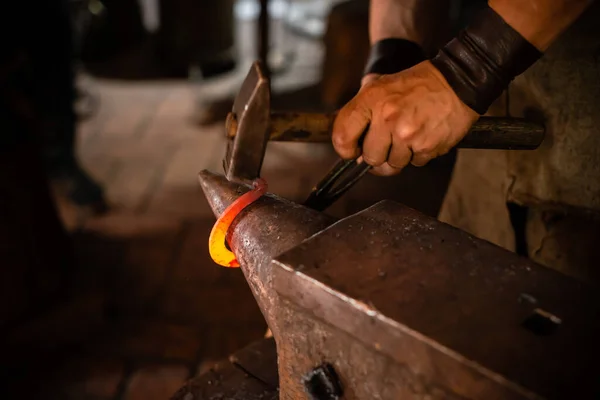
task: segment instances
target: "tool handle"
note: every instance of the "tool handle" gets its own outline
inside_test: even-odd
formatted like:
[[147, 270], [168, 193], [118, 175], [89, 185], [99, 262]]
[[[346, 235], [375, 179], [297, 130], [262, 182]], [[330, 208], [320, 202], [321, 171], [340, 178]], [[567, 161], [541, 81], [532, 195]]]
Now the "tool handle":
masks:
[[[544, 126], [521, 118], [499, 117], [481, 117], [472, 127], [466, 136], [456, 147], [462, 148], [491, 149], [524, 150], [536, 149], [543, 141], [545, 132]], [[335, 113], [326, 114], [322, 113], [298, 113], [275, 112], [271, 113], [270, 134], [270, 141], [282, 141], [326, 143], [331, 141], [331, 129], [336, 116]]]
[[533, 150], [539, 147], [543, 140], [545, 133], [545, 129], [543, 125], [519, 118], [501, 117], [482, 117], [476, 121], [462, 141], [458, 143], [456, 147], [461, 148], [486, 149], [525, 150]]
[[[523, 119], [490, 117], [482, 117], [474, 124], [469, 132], [457, 146], [463, 148], [490, 149], [536, 149], [544, 139], [544, 126]], [[321, 211], [328, 207], [358, 182], [371, 167], [364, 162], [359, 164], [357, 158], [353, 160], [340, 160], [325, 177], [322, 181], [317, 184], [304, 204], [306, 206]]]
[[331, 130], [337, 113], [311, 113], [289, 112], [272, 112], [270, 120], [269, 133], [270, 134], [269, 141], [276, 141], [307, 142], [322, 143], [326, 143], [331, 142]]

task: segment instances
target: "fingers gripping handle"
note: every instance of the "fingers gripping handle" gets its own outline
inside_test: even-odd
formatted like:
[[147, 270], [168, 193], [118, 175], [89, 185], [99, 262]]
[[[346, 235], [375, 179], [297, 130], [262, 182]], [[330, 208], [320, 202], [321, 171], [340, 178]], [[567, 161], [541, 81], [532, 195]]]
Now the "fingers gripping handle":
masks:
[[[535, 149], [543, 142], [545, 131], [544, 126], [524, 119], [492, 117], [481, 117], [472, 127], [468, 133], [456, 147], [461, 148], [484, 149], [531, 150]], [[358, 158], [353, 160], [340, 160], [325, 177], [322, 181], [314, 187], [304, 205], [322, 212], [339, 198], [364, 176], [364, 174], [372, 167]], [[364, 138], [364, 132], [359, 142], [359, 148]]]

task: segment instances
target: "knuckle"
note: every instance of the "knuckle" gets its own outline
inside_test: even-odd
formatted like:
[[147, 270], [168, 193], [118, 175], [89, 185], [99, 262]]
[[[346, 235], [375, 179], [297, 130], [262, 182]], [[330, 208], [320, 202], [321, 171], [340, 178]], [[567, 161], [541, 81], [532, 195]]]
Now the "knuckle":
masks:
[[404, 120], [397, 124], [396, 128], [394, 131], [394, 139], [401, 141], [410, 141], [415, 138], [419, 128], [418, 124], [412, 121]]
[[391, 122], [397, 118], [399, 113], [399, 108], [398, 103], [391, 99], [387, 99], [381, 103], [380, 110], [380, 115], [381, 119], [385, 122]]
[[417, 145], [413, 145], [412, 148], [414, 154], [419, 154], [425, 156], [426, 156], [434, 152], [435, 148], [435, 145], [431, 143], [422, 143], [424, 144]]
[[345, 158], [350, 158], [354, 156], [355, 150], [351, 143], [347, 138], [343, 137], [335, 137], [332, 141], [334, 148], [340, 157]]
[[333, 133], [332, 138], [332, 142], [335, 148], [342, 148], [347, 147], [350, 141], [343, 131], [338, 131]]

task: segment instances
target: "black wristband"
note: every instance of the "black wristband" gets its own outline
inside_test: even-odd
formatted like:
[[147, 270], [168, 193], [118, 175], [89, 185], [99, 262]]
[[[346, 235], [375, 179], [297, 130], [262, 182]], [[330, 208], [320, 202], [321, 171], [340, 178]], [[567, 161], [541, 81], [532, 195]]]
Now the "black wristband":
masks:
[[425, 56], [421, 47], [417, 44], [408, 40], [395, 38], [388, 38], [376, 42], [371, 48], [370, 54], [364, 71], [364, 75], [373, 73], [383, 75], [396, 73], [413, 66], [425, 60]]
[[486, 7], [468, 27], [460, 32], [458, 36], [443, 47], [431, 61], [434, 66], [441, 72], [460, 99], [468, 106], [480, 114], [485, 114], [490, 106], [501, 94], [515, 77], [521, 74], [541, 57], [542, 53], [510, 26], [492, 8]]

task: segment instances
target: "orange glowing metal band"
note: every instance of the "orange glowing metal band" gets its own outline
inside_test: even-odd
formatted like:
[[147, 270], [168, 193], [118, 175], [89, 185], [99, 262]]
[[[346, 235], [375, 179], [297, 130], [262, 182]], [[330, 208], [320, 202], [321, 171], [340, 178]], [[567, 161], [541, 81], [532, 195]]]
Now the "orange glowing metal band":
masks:
[[211, 231], [209, 238], [209, 253], [214, 262], [225, 267], [235, 268], [240, 266], [236, 258], [235, 254], [228, 249], [225, 244], [227, 237], [227, 233], [231, 224], [241, 211], [261, 197], [267, 191], [267, 184], [265, 180], [259, 178], [253, 181], [253, 189], [236, 199], [223, 213], [217, 220]]

